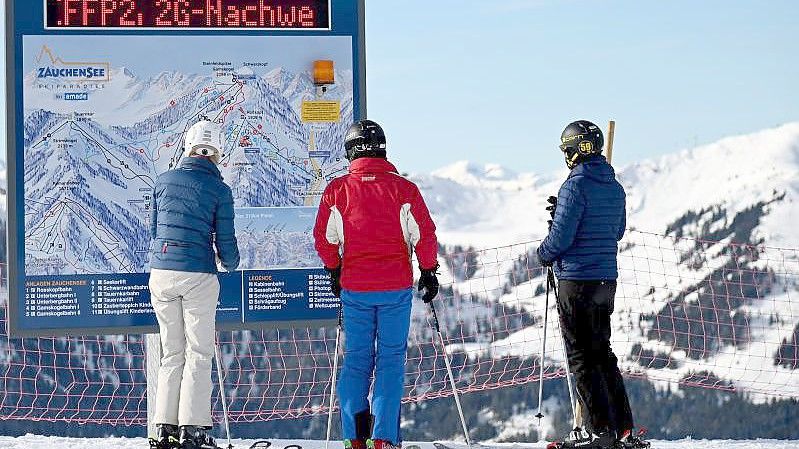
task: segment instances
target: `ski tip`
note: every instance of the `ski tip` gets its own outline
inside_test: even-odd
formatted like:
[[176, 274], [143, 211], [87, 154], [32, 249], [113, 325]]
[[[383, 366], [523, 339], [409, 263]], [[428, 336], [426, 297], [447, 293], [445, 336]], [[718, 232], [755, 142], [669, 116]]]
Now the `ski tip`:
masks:
[[267, 449], [272, 446], [272, 442], [265, 440], [261, 440], [255, 442], [251, 445], [249, 449]]

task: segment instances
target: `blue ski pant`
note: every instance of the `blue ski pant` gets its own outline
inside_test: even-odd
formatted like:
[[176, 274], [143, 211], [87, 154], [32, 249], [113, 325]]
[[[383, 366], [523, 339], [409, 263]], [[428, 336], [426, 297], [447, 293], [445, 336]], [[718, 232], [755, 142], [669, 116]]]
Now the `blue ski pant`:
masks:
[[378, 292], [360, 292], [342, 291], [343, 323], [345, 336], [343, 365], [338, 386], [338, 393], [341, 405], [342, 435], [344, 439], [356, 440], [356, 415], [370, 409], [369, 398], [370, 385], [374, 376], [371, 410], [375, 420], [372, 438], [385, 440], [397, 445], [401, 442], [400, 427], [400, 410], [404, 387], [405, 366], [412, 302], [412, 289], [398, 291]]

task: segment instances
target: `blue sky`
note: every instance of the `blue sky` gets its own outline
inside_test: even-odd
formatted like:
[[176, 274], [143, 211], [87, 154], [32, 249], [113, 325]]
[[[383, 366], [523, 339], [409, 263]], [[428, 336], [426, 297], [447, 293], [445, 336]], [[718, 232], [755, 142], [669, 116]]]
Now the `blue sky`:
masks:
[[408, 0], [397, 2], [367, 0], [369, 115], [386, 126], [390, 153], [403, 171], [427, 171], [459, 159], [500, 163], [518, 171], [546, 171], [563, 166], [557, 147], [561, 129], [573, 119], [589, 119], [605, 125], [609, 119], [617, 120], [615, 162], [623, 164], [726, 137], [799, 120], [799, 5], [796, 1], [640, 0]]
[[799, 120], [799, 27], [795, 26], [799, 13], [795, 0], [734, 1], [556, 0], [407, 0], [402, 2], [367, 0], [367, 44], [369, 116], [386, 127], [390, 156], [402, 171], [426, 172], [461, 159], [500, 163], [518, 171], [548, 171], [563, 166], [557, 146], [561, 129], [572, 119], [590, 119], [605, 126], [609, 119], [617, 120], [616, 164], [624, 164], [738, 134]]

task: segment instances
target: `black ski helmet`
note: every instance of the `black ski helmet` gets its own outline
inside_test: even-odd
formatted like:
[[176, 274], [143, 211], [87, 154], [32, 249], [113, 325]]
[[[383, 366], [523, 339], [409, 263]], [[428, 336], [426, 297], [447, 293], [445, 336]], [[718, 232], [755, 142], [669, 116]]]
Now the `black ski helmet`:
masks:
[[346, 157], [350, 161], [363, 157], [373, 157], [386, 158], [386, 138], [383, 129], [376, 122], [369, 120], [362, 120], [353, 124], [348, 130], [345, 136], [345, 141]]
[[568, 168], [573, 168], [585, 158], [591, 155], [597, 154], [601, 154], [604, 144], [604, 139], [603, 134], [600, 128], [592, 122], [584, 120], [579, 120], [569, 124], [562, 133], [560, 149], [564, 154]]

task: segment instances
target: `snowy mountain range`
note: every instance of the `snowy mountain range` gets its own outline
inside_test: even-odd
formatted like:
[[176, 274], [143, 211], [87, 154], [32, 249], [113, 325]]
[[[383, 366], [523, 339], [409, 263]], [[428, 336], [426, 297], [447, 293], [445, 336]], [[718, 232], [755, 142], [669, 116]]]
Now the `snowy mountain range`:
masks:
[[[658, 233], [667, 233], [669, 225], [690, 211], [698, 212], [714, 208], [726, 212], [719, 219], [730, 224], [737, 214], [761, 202], [770, 202], [784, 195], [775, 205], [764, 212], [763, 221], [756, 228], [756, 238], [764, 239], [771, 246], [799, 247], [799, 228], [793, 225], [799, 211], [795, 203], [799, 189], [799, 122], [751, 134], [726, 138], [717, 142], [617, 169], [618, 177], [627, 191], [628, 227]], [[567, 175], [567, 169], [548, 174], [516, 173], [509, 169], [492, 164], [481, 166], [464, 160], [430, 173], [411, 176], [421, 187], [440, 230], [440, 240], [444, 243], [486, 248], [545, 237], [547, 216], [544, 210], [548, 196], [557, 194], [558, 188]], [[685, 235], [701, 237], [697, 231]], [[561, 156], [552, 151], [552, 158]], [[617, 154], [626, 149], [616, 148]]]

